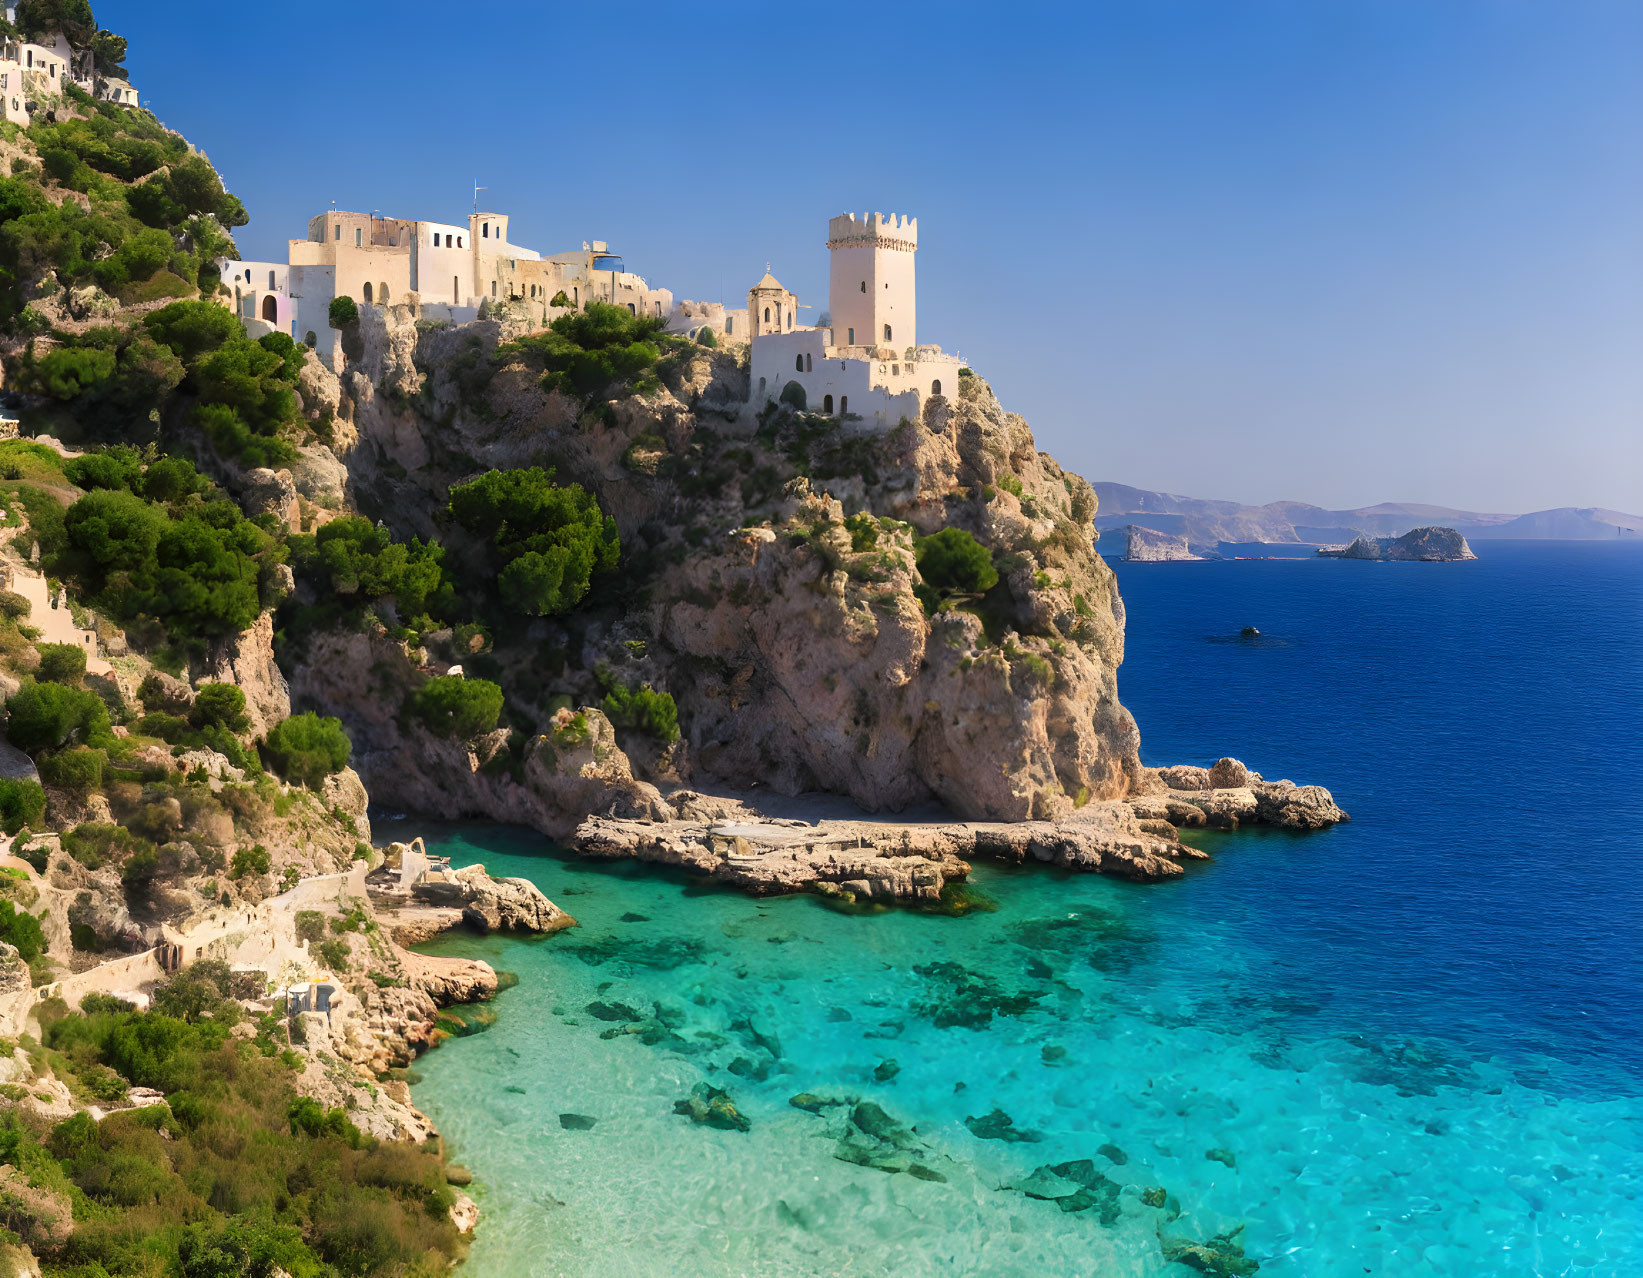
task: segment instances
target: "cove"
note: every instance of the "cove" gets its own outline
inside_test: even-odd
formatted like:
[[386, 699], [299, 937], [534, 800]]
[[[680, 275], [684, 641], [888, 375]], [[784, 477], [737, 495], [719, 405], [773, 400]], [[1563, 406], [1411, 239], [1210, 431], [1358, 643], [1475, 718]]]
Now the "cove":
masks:
[[[473, 1173], [483, 1219], [467, 1270], [475, 1275], [825, 1273], [1186, 1274], [1163, 1244], [1231, 1235], [1261, 1274], [1624, 1274], [1642, 1258], [1643, 1106], [1637, 1043], [1637, 795], [1596, 764], [1639, 755], [1635, 709], [1643, 683], [1643, 556], [1596, 547], [1484, 547], [1478, 565], [1226, 564], [1121, 567], [1131, 638], [1121, 689], [1141, 724], [1147, 762], [1206, 762], [1229, 750], [1272, 776], [1287, 772], [1328, 782], [1355, 821], [1307, 839], [1251, 832], [1202, 840], [1215, 856], [1174, 883], [1147, 886], [979, 864], [973, 882], [996, 908], [966, 915], [840, 914], [807, 897], [757, 901], [629, 865], [585, 864], [531, 834], [485, 826], [425, 828], [433, 850], [530, 878], [583, 925], [546, 940], [455, 937], [438, 946], [519, 974], [488, 1032], [450, 1041], [420, 1061], [414, 1095]], [[864, 1165], [836, 1107], [813, 1113], [789, 1103], [798, 1094], [873, 1102], [903, 1135], [905, 1159], [940, 1178]], [[750, 1130], [722, 1130], [674, 1112], [699, 1084], [725, 1090]], [[1087, 1161], [1097, 1188], [1076, 1199], [1038, 1169]], [[1263, 631], [1258, 647], [1229, 641], [1247, 623]]]

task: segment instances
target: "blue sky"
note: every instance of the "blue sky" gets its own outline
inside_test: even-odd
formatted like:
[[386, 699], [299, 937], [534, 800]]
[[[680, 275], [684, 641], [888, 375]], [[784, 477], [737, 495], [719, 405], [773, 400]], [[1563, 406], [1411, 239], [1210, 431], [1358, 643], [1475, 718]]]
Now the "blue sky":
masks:
[[852, 208], [914, 213], [920, 220], [920, 339], [960, 350], [1063, 463], [1091, 478], [1252, 502], [1294, 498], [1342, 508], [1395, 499], [1509, 512], [1576, 504], [1643, 512], [1643, 7], [1630, 0], [1134, 0], [1061, 6], [710, 4], [579, 6], [517, 2], [281, 5], [94, 0], [98, 22], [131, 38], [131, 76], [157, 115], [206, 150], [253, 216], [237, 238], [247, 258], [277, 257], [313, 213], [336, 207], [453, 221], [468, 211], [476, 178], [488, 207], [511, 213], [514, 240], [550, 252], [605, 238], [638, 271], [682, 297], [740, 299], [766, 264], [818, 312], [826, 308], [826, 217]]

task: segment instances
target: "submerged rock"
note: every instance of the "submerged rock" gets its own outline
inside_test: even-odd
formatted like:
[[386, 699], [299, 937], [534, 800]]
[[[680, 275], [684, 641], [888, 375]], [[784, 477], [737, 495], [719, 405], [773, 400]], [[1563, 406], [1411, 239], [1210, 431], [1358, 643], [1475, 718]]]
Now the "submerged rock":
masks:
[[1206, 1151], [1204, 1155], [1206, 1160], [1220, 1163], [1231, 1169], [1236, 1169], [1236, 1158], [1232, 1151], [1223, 1147], [1216, 1147]]
[[561, 1126], [564, 1130], [581, 1131], [591, 1130], [598, 1120], [594, 1117], [572, 1113], [562, 1113], [557, 1117]]
[[705, 1082], [694, 1085], [689, 1097], [675, 1103], [674, 1112], [691, 1118], [693, 1122], [724, 1130], [733, 1130], [745, 1133], [751, 1129], [751, 1122], [738, 1111], [726, 1092]]
[[876, 1081], [884, 1082], [892, 1080], [900, 1071], [899, 1063], [893, 1058], [886, 1058], [875, 1068], [873, 1075]]
[[1042, 1140], [1042, 1133], [1028, 1129], [1017, 1129], [1011, 1117], [1003, 1110], [995, 1108], [985, 1115], [965, 1117], [964, 1124], [977, 1138], [1012, 1142], [1037, 1142]]
[[1245, 1278], [1258, 1272], [1259, 1262], [1245, 1256], [1244, 1249], [1236, 1240], [1244, 1228], [1240, 1227], [1225, 1234], [1218, 1235], [1207, 1242], [1200, 1242], [1188, 1239], [1168, 1239], [1160, 1235], [1160, 1244], [1165, 1260], [1217, 1278]]
[[1052, 1165], [1041, 1165], [1024, 1181], [1012, 1187], [1032, 1198], [1054, 1202], [1064, 1212], [1079, 1212], [1096, 1209], [1102, 1225], [1111, 1225], [1119, 1219], [1121, 1186], [1097, 1170], [1092, 1160], [1083, 1159]]
[[842, 1133], [835, 1147], [834, 1157], [842, 1161], [869, 1167], [891, 1174], [905, 1173], [924, 1180], [945, 1183], [945, 1176], [920, 1159], [927, 1152], [910, 1128], [896, 1121], [873, 1101], [858, 1101], [850, 1110]]
[[1038, 993], [1006, 990], [997, 983], [953, 961], [943, 961], [926, 965], [915, 965], [913, 971], [927, 981], [927, 996], [913, 1003], [913, 1010], [940, 1028], [955, 1026], [978, 1030], [990, 1024], [995, 1015], [1018, 1016], [1032, 1009], [1043, 995]]

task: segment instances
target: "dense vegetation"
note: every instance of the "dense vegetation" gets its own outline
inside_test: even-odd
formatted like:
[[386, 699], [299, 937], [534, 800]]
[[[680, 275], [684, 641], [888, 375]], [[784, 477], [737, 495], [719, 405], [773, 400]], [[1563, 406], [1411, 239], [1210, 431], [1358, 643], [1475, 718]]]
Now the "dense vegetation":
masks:
[[286, 718], [269, 731], [263, 745], [263, 751], [272, 767], [287, 780], [318, 790], [327, 777], [346, 768], [351, 752], [351, 744], [338, 719], [302, 712]]
[[597, 395], [641, 376], [653, 367], [663, 352], [665, 320], [661, 317], [631, 314], [625, 307], [590, 301], [585, 308], [556, 318], [545, 333], [524, 337], [504, 348], [505, 353], [521, 353], [539, 360], [544, 368], [543, 387], [580, 398]]
[[0, 1160], [18, 1173], [0, 1193], [0, 1219], [46, 1259], [46, 1273], [87, 1277], [172, 1274], [196, 1278], [271, 1274], [276, 1264], [295, 1278], [337, 1274], [403, 1276], [440, 1274], [460, 1247], [448, 1213], [452, 1198], [438, 1156], [411, 1145], [380, 1142], [361, 1133], [340, 1109], [328, 1109], [296, 1090], [294, 1072], [303, 1058], [289, 1051], [283, 1019], [256, 1020], [251, 1040], [233, 1036], [247, 1016], [235, 998], [258, 990], [241, 989], [226, 963], [198, 962], [157, 992], [151, 1012], [139, 1013], [115, 998], [87, 996], [78, 1015], [46, 1008], [45, 1048], [83, 1099], [115, 1100], [131, 1085], [158, 1089], [168, 1104], [116, 1113], [98, 1122], [83, 1112], [57, 1123], [13, 1113], [0, 1128]]
[[492, 472], [450, 490], [450, 512], [456, 522], [487, 545], [502, 601], [516, 611], [537, 617], [564, 613], [586, 598], [594, 576], [614, 570], [620, 559], [620, 546], [614, 519], [602, 513], [595, 497], [576, 484], [556, 486], [552, 472], [537, 467]]
[[60, 524], [49, 518], [35, 527], [49, 570], [76, 583], [83, 597], [139, 635], [196, 648], [249, 627], [262, 609], [278, 601], [274, 568], [284, 557], [284, 547], [265, 530], [245, 518], [236, 504], [181, 458], [159, 456], [150, 461], [126, 446], [68, 462], [66, 477], [91, 489], [60, 514]]
[[960, 596], [978, 596], [998, 585], [999, 575], [992, 563], [991, 553], [968, 532], [955, 527], [949, 527], [915, 541], [915, 560], [923, 583], [914, 589], [927, 613], [933, 613], [944, 602]]

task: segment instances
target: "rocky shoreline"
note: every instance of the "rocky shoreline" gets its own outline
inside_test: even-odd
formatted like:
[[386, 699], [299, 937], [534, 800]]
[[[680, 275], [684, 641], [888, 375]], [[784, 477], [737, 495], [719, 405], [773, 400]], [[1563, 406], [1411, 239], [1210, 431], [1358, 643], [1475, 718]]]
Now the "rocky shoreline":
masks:
[[663, 820], [591, 815], [578, 826], [569, 843], [580, 854], [596, 858], [629, 858], [673, 866], [761, 896], [806, 891], [854, 902], [939, 903], [946, 888], [968, 877], [971, 860], [984, 857], [1015, 863], [1033, 862], [1151, 882], [1181, 875], [1182, 862], [1206, 856], [1180, 840], [1181, 828], [1235, 829], [1253, 824], [1298, 831], [1318, 830], [1349, 819], [1324, 788], [1264, 779], [1233, 758], [1223, 758], [1211, 769], [1187, 766], [1143, 770], [1137, 792], [1123, 799], [1089, 802], [1062, 819], [995, 822], [949, 820], [901, 822], [821, 816], [812, 821], [768, 814], [745, 799], [716, 798], [693, 791], [676, 791], [667, 798], [679, 819]]

